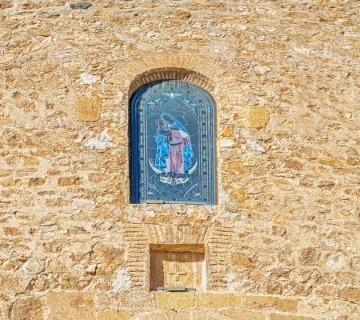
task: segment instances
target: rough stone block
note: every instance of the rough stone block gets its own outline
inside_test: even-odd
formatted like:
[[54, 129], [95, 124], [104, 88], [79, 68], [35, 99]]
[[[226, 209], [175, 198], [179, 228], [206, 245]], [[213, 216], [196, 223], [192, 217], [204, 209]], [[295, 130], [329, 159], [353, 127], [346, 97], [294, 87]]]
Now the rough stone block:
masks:
[[232, 307], [236, 305], [238, 306], [242, 303], [240, 298], [236, 303], [236, 301], [231, 293], [198, 293], [195, 297], [195, 306], [198, 308], [223, 308]]
[[10, 170], [0, 170], [0, 177], [4, 177], [8, 176], [13, 172]]
[[49, 320], [95, 320], [94, 306], [93, 297], [91, 294], [79, 292], [49, 292], [47, 295], [47, 305], [49, 309], [50, 313]]
[[29, 157], [24, 157], [24, 166], [27, 167], [35, 167], [39, 165], [40, 163], [38, 159], [34, 157], [31, 157], [27, 156]]
[[15, 227], [3, 227], [3, 232], [4, 230], [5, 235], [10, 236], [16, 236], [21, 235], [21, 232], [19, 228]]
[[224, 137], [232, 137], [234, 136], [234, 132], [233, 127], [227, 126], [221, 129], [221, 136]]
[[240, 253], [232, 253], [231, 256], [231, 263], [233, 266], [245, 268], [253, 268], [253, 262], [246, 256]]
[[153, 292], [149, 292], [144, 290], [136, 290], [132, 289], [119, 293], [115, 294], [110, 291], [101, 291], [96, 294], [96, 299], [97, 305], [101, 305], [101, 307], [104, 311], [115, 310], [119, 310], [114, 308], [114, 297], [116, 300], [116, 305], [121, 306], [121, 310], [132, 312], [133, 310], [138, 312], [143, 311], [155, 310], [155, 298]]
[[262, 128], [266, 126], [269, 120], [270, 116], [267, 108], [263, 106], [253, 106], [249, 108], [247, 116], [247, 126], [250, 128]]
[[212, 311], [185, 311], [183, 312], [176, 312], [175, 314], [167, 313], [168, 319], [175, 320], [216, 320], [223, 319], [223, 317], [219, 313]]
[[286, 160], [284, 161], [286, 168], [287, 168], [299, 171], [303, 169], [303, 165], [299, 161], [288, 159], [290, 160]]
[[46, 180], [45, 178], [30, 178], [28, 185], [29, 186], [39, 186], [44, 184]]
[[325, 165], [336, 165], [338, 163], [337, 159], [331, 158], [333, 159], [320, 159], [319, 162], [320, 164]]
[[245, 173], [246, 170], [244, 165], [243, 165], [239, 159], [235, 159], [231, 158], [224, 161], [222, 167], [224, 172], [228, 173], [232, 175], [239, 175]]
[[[193, 319], [191, 313], [187, 311], [173, 312], [171, 312], [171, 311], [167, 313], [168, 318], [172, 319], [173, 320]], [[205, 317], [204, 319], [206, 319]]]
[[319, 262], [318, 261], [320, 254], [319, 250], [317, 248], [313, 247], [309, 247], [302, 250], [300, 256], [300, 263], [304, 265], [314, 265]]
[[3, 0], [5, 1], [1, 1], [0, 4], [0, 9], [7, 9], [13, 7], [13, 5], [12, 1], [8, 0]]
[[267, 320], [267, 316], [263, 314], [251, 312], [243, 311], [239, 310], [233, 311], [235, 310], [225, 310], [227, 311], [222, 311], [221, 314], [232, 320]]
[[340, 293], [341, 298], [345, 299], [346, 300], [358, 303], [360, 303], [360, 288], [344, 288]]
[[194, 306], [194, 294], [189, 292], [155, 292], [155, 304], [157, 309], [176, 309], [174, 310], [181, 309], [190, 308]]
[[25, 292], [29, 284], [32, 279], [32, 276], [28, 274], [25, 277], [24, 273], [14, 272], [6, 272], [2, 271], [1, 273], [0, 271], [0, 289], [1, 287], [0, 296], [1, 299], [1, 293], [7, 292], [17, 293], [21, 293]]
[[61, 186], [68, 186], [80, 184], [81, 180], [81, 178], [77, 176], [71, 176], [67, 177], [60, 177], [58, 180], [58, 185]]
[[230, 195], [235, 201], [237, 205], [242, 206], [246, 199], [246, 188], [244, 187], [237, 187], [233, 189], [232, 189], [230, 193]]
[[157, 313], [153, 313], [141, 315], [135, 317], [135, 319], [144, 320], [168, 320], [169, 318], [164, 313], [160, 312], [155, 312]]
[[292, 312], [297, 311], [298, 305], [298, 301], [295, 299], [275, 297], [273, 296], [248, 296], [244, 297], [244, 306], [245, 306], [250, 309], [257, 309], [255, 310], [271, 308], [281, 311], [288, 312]]
[[15, 302], [12, 308], [10, 318], [12, 320], [40, 320], [44, 319], [43, 314], [43, 304], [41, 298], [37, 297], [30, 297], [28, 298], [20, 299]]
[[80, 9], [85, 10], [91, 7], [92, 5], [91, 3], [83, 2], [80, 2], [76, 3], [71, 3], [70, 6], [71, 9]]
[[131, 312], [123, 311], [101, 311], [96, 314], [97, 317], [95, 318], [98, 320], [130, 320], [132, 315], [132, 313]]
[[182, 320], [186, 319], [197, 320], [216, 320], [221, 319], [221, 315], [219, 313], [215, 312], [204, 311], [202, 312], [196, 312], [196, 311], [190, 313], [190, 317], [186, 318], [182, 318], [174, 319], [175, 320]]
[[94, 97], [79, 96], [75, 98], [75, 118], [80, 121], [84, 121], [88, 122], [92, 121], [96, 121], [100, 118], [101, 108], [101, 102], [99, 98], [95, 96], [95, 97]]
[[270, 320], [314, 320], [314, 318], [310, 317], [299, 316], [293, 315], [287, 315], [275, 314], [271, 314], [270, 316]]

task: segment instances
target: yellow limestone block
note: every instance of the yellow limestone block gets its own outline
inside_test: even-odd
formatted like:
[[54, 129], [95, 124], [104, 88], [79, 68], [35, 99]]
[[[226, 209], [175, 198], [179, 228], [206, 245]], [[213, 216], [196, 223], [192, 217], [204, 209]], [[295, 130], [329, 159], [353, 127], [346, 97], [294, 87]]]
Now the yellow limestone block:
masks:
[[270, 116], [267, 108], [263, 106], [251, 106], [248, 111], [247, 116], [247, 126], [250, 128], [262, 128], [266, 126], [269, 120]]
[[95, 320], [94, 307], [93, 296], [90, 294], [79, 292], [50, 292], [47, 296], [47, 304], [50, 311], [49, 320], [72, 320], [77, 319], [82, 320]]
[[194, 303], [194, 294], [189, 292], [155, 292], [155, 300], [156, 308], [159, 309], [182, 309], [189, 308], [193, 307]]
[[132, 315], [131, 314], [131, 313], [124, 311], [126, 312], [120, 311], [122, 312], [114, 311], [102, 311], [97, 313], [97, 320], [130, 320]]
[[80, 121], [85, 121], [89, 122], [92, 121], [96, 121], [100, 118], [101, 108], [101, 102], [98, 96], [86, 97], [88, 96], [77, 96], [75, 99], [75, 118]]

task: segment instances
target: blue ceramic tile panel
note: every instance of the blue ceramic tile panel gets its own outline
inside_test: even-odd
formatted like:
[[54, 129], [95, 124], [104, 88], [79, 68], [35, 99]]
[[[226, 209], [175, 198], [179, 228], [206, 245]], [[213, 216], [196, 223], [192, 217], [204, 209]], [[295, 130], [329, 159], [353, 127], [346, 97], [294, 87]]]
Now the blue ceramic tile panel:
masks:
[[214, 166], [214, 106], [211, 98], [206, 91], [197, 86], [180, 81], [171, 80], [150, 84], [138, 90], [131, 99], [131, 123], [132, 143], [131, 147], [132, 198], [132, 203], [149, 203], [153, 202], [168, 203], [214, 204], [215, 181]]

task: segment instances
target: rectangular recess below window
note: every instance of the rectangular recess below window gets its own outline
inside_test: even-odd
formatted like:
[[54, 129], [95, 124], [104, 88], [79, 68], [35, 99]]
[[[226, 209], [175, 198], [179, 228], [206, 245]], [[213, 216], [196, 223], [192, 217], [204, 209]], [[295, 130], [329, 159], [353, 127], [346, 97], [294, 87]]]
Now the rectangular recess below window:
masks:
[[200, 244], [150, 244], [150, 290], [156, 290], [161, 287], [174, 288], [195, 288], [197, 292], [206, 290], [206, 274], [205, 251], [204, 245]]

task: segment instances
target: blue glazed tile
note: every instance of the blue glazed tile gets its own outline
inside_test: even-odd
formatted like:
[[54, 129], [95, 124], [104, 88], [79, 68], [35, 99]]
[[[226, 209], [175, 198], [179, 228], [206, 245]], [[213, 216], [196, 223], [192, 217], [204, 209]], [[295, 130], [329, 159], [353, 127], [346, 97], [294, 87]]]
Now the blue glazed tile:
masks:
[[170, 203], [214, 204], [215, 194], [214, 153], [214, 105], [211, 98], [207, 92], [197, 86], [180, 81], [171, 80], [153, 83], [139, 89], [133, 96], [131, 102], [131, 157], [132, 203], [149, 203], [153, 202]]

